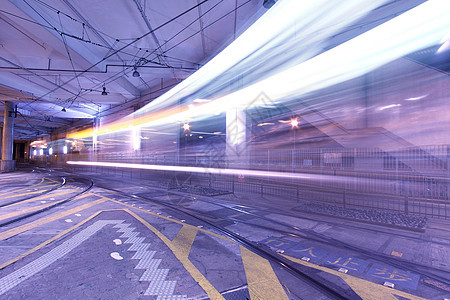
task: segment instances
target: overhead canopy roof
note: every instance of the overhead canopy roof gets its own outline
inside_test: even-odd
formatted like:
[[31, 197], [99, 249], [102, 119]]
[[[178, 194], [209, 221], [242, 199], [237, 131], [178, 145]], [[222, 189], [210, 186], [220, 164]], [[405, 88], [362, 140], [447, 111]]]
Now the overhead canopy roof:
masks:
[[[125, 115], [143, 106], [192, 74], [229, 44], [245, 29], [267, 11], [263, 6], [263, 0], [207, 0], [161, 1], [140, 0], [118, 1], [24, 0], [0, 1], [0, 101], [14, 101], [18, 108], [18, 116], [15, 121], [15, 139], [31, 139], [51, 133], [56, 129], [79, 125], [98, 116]], [[424, 2], [426, 0], [385, 0], [383, 5], [323, 42], [323, 51], [330, 49]], [[260, 73], [256, 70], [254, 74], [263, 75], [262, 68]], [[318, 13], [316, 18], [327, 17]], [[269, 66], [262, 61], [261, 66]]]
[[[18, 106], [19, 115], [16, 119], [15, 139], [32, 139], [39, 135], [49, 134], [57, 127], [70, 126], [77, 119], [95, 118], [99, 113], [119, 107], [122, 111], [128, 107], [143, 106], [141, 102], [150, 100], [191, 74], [233, 40], [239, 32], [266, 11], [261, 1], [249, 0], [226, 0], [149, 1], [145, 0], [122, 1], [20, 0], [0, 1], [0, 101], [14, 101]], [[101, 95], [104, 90], [108, 95]]]

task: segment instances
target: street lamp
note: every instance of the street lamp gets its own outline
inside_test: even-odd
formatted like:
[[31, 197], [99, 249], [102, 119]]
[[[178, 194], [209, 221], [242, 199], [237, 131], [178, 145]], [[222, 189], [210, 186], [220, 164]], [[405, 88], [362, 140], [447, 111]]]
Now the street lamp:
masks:
[[185, 159], [184, 163], [186, 164], [187, 160], [187, 135], [188, 135], [187, 131], [190, 131], [190, 127], [192, 127], [188, 124], [190, 123], [184, 123], [183, 125], [184, 133], [183, 131], [184, 135], [184, 153]]

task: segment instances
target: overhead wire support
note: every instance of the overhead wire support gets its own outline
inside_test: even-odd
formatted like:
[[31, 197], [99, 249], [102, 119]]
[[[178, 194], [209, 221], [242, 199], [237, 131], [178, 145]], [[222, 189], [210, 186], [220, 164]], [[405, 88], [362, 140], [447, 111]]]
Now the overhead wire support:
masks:
[[[62, 40], [66, 51], [72, 67], [74, 73], [76, 76], [75, 67], [73, 61], [70, 54], [69, 48], [66, 41], [65, 37], [61, 34], [61, 38]], [[58, 10], [58, 13], [57, 13], [60, 24], [62, 30], [64, 30], [60, 16], [60, 12]], [[81, 90], [81, 86], [78, 76], [77, 78], [77, 82], [80, 90]], [[74, 99], [78, 98], [77, 97], [76, 95]]]
[[[219, 1], [202, 14], [200, 17], [198, 17], [179, 31], [169, 39], [165, 41], [162, 45], [163, 46], [167, 44], [177, 36], [187, 29], [190, 26], [199, 20], [199, 18], [204, 16], [210, 12], [218, 6], [222, 2]], [[211, 26], [224, 18], [252, 1], [253, 0], [248, 0], [241, 4], [225, 14], [215, 21], [203, 28], [205, 29]], [[164, 57], [171, 58], [171, 57], [166, 55], [167, 52], [191, 38], [201, 31], [196, 32], [170, 48], [165, 50], [166, 51], [162, 54]], [[109, 83], [117, 79], [117, 77], [122, 75], [125, 70], [122, 72], [117, 73], [111, 77], [105, 82]], [[155, 54], [155, 50], [154, 50], [144, 57], [140, 58], [143, 60], [147, 60], [150, 62], [157, 64], [157, 61], [148, 60], [147, 58], [154, 54]], [[191, 70], [195, 71], [202, 66], [200, 65], [202, 64], [192, 63], [197, 65], [197, 68], [177, 68], [182, 70], [186, 70], [190, 71]], [[152, 66], [145, 66], [145, 64], [141, 64], [140, 67], [154, 67]], [[166, 66], [172, 68], [176, 68], [172, 66]], [[106, 65], [109, 66], [111, 65]]]
[[203, 1], [196, 5], [181, 13], [160, 25], [154, 29], [137, 38], [133, 41], [128, 43], [120, 48], [116, 50], [112, 53], [108, 55], [82, 72], [78, 74], [73, 78], [61, 84], [61, 86], [52, 90], [37, 98], [40, 99], [50, 94], [55, 92], [58, 89], [71, 82], [78, 77], [92, 69], [107, 59], [111, 57], [129, 46], [133, 44], [137, 41], [149, 35], [153, 32], [163, 27], [193, 10], [197, 8], [198, 6], [203, 4], [209, 1], [210, 0], [203, 0]]

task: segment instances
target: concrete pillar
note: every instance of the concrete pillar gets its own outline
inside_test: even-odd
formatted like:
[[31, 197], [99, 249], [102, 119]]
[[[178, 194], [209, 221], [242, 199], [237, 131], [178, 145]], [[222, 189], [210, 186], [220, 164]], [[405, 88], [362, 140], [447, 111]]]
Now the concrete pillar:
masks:
[[4, 119], [2, 139], [2, 159], [0, 169], [0, 171], [10, 171], [14, 170], [15, 166], [15, 162], [13, 159], [13, 138], [14, 116], [14, 102], [5, 101], [4, 112]]

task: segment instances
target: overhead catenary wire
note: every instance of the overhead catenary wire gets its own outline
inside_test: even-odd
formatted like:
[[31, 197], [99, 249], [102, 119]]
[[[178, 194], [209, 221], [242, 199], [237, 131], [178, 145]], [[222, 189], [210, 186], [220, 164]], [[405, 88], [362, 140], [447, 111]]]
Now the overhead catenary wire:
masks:
[[[71, 79], [61, 84], [61, 87], [71, 82], [75, 79], [98, 65], [102, 62], [111, 57], [120, 51], [126, 48], [130, 45], [145, 37], [149, 35], [154, 31], [159, 29], [163, 27], [177, 19], [183, 16], [194, 9], [198, 6], [209, 1], [210, 0], [204, 0], [199, 4], [195, 5], [192, 7], [174, 17], [155, 28], [153, 31], [150, 31], [139, 37], [133, 41], [121, 47], [121, 48], [106, 56], [97, 62], [92, 65], [84, 71], [78, 74]], [[50, 94], [55, 92], [59, 87], [54, 89], [53, 89], [38, 98], [39, 99], [44, 97]]]

